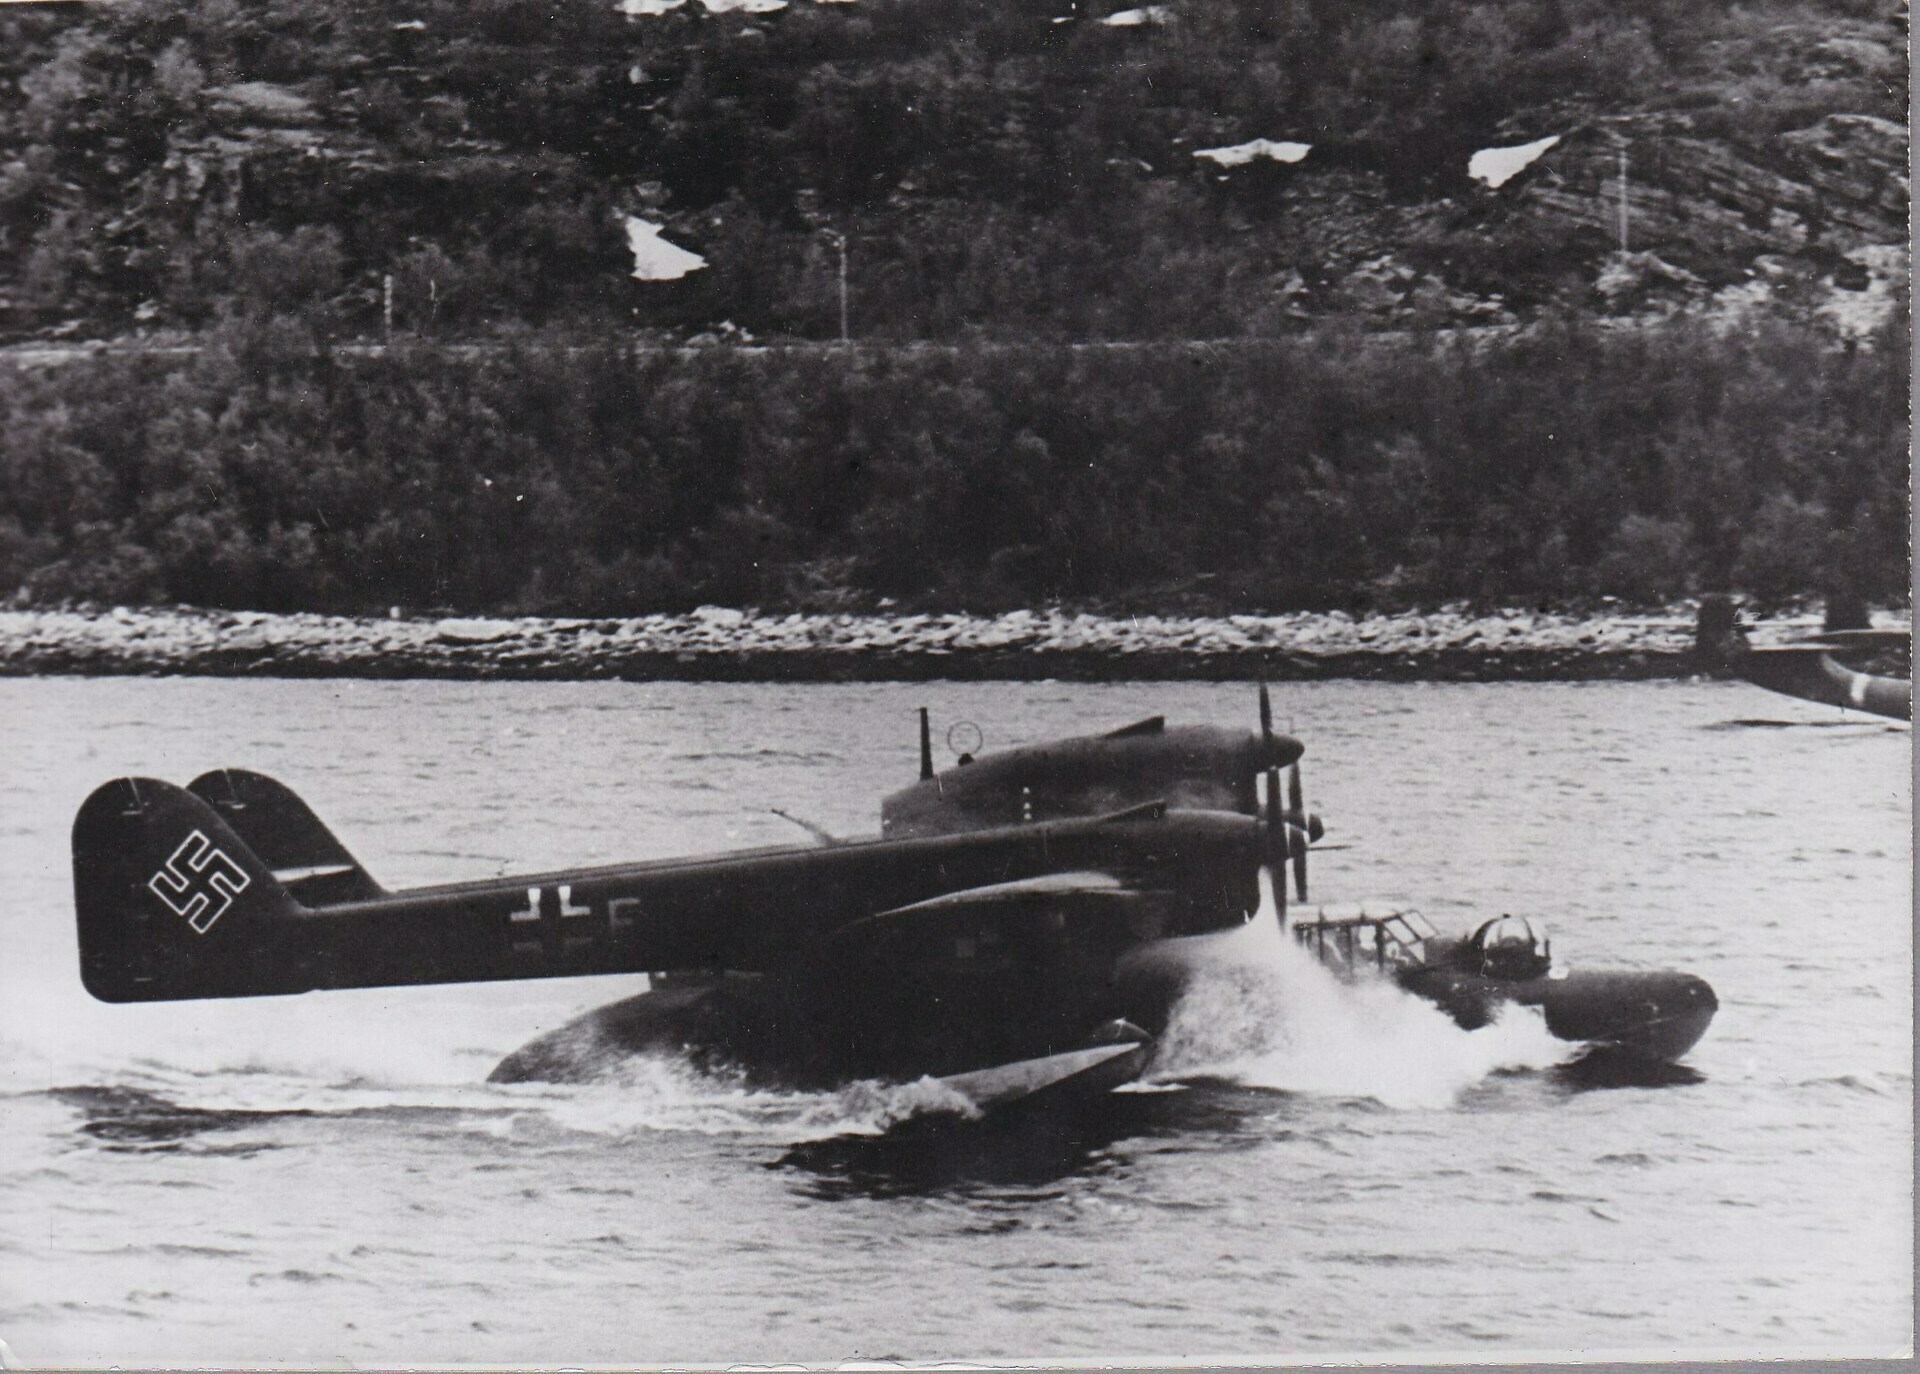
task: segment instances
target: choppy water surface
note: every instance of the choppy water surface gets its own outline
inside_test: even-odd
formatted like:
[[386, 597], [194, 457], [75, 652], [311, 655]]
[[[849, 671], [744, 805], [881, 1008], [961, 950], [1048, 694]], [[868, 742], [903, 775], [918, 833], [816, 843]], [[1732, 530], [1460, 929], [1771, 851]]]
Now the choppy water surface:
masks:
[[971, 1135], [906, 1146], [884, 1130], [917, 1108], [915, 1089], [866, 1084], [817, 1097], [759, 1093], [655, 1061], [591, 1087], [486, 1086], [490, 1065], [535, 1032], [630, 989], [630, 980], [342, 993], [230, 1003], [111, 1008], [89, 1000], [76, 978], [66, 828], [88, 790], [120, 773], [187, 779], [218, 764], [260, 768], [296, 787], [388, 886], [801, 839], [773, 806], [846, 834], [875, 829], [878, 797], [915, 773], [914, 705], [982, 724], [990, 747], [1097, 729], [1163, 710], [1174, 721], [1252, 722], [1252, 689], [1191, 684], [762, 686], [48, 680], [0, 682], [0, 930], [0, 1336], [28, 1363], [472, 1362], [1379, 1354], [1892, 1352], [1910, 1338], [1912, 1273], [1909, 737], [1906, 731], [1725, 684], [1442, 686], [1319, 684], [1280, 691], [1277, 714], [1306, 740], [1310, 798], [1349, 849], [1316, 857], [1317, 898], [1411, 898], [1446, 930], [1503, 909], [1545, 916], [1565, 960], [1693, 969], [1718, 988], [1720, 1018], [1672, 1082], [1616, 1086], [1585, 1078], [1535, 1020], [1469, 1034], [1391, 990], [1342, 987], [1262, 944], [1183, 1008], [1163, 1081], [1126, 1094], [1077, 1142]]

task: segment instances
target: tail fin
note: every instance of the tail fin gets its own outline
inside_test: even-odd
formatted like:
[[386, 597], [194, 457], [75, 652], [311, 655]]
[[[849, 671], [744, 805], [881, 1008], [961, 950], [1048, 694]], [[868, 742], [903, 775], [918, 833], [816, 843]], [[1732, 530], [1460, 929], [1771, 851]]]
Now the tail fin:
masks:
[[208, 803], [261, 859], [300, 904], [311, 908], [380, 897], [385, 892], [295, 792], [268, 776], [241, 769], [220, 769], [202, 775], [189, 784], [188, 790]]
[[110, 1003], [293, 991], [281, 946], [290, 924], [306, 914], [272, 870], [200, 796], [157, 779], [121, 778], [101, 786], [83, 804], [75, 820], [72, 841], [82, 983], [94, 997]]

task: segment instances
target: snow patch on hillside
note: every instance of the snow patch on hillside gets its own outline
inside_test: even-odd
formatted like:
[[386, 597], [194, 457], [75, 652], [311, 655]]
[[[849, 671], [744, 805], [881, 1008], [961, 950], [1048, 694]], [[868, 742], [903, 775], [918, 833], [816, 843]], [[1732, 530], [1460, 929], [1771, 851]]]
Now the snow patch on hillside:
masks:
[[1498, 188], [1558, 143], [1561, 135], [1552, 135], [1523, 145], [1483, 149], [1476, 152], [1469, 158], [1468, 175], [1493, 188]]
[[634, 267], [630, 275], [637, 280], [657, 281], [676, 280], [706, 266], [705, 258], [670, 243], [661, 237], [661, 226], [628, 214], [624, 219], [629, 248], [634, 256]]
[[1257, 138], [1241, 144], [1194, 151], [1194, 157], [1211, 160], [1224, 167], [1245, 165], [1259, 157], [1283, 163], [1298, 163], [1306, 157], [1313, 145], [1298, 142], [1274, 141], [1263, 138]]
[[1096, 22], [1104, 26], [1120, 28], [1150, 25], [1163, 23], [1167, 16], [1166, 8], [1158, 4], [1114, 12]]

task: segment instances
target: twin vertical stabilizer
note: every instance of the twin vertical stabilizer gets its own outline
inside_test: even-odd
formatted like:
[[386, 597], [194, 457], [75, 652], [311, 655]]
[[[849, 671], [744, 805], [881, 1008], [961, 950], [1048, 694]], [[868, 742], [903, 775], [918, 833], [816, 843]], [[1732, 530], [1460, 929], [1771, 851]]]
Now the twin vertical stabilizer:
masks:
[[82, 980], [90, 993], [104, 1001], [121, 1002], [233, 995], [238, 991], [285, 991], [278, 928], [298, 919], [304, 911], [269, 867], [199, 795], [154, 778], [121, 778], [100, 787], [83, 803], [73, 829], [74, 872]]

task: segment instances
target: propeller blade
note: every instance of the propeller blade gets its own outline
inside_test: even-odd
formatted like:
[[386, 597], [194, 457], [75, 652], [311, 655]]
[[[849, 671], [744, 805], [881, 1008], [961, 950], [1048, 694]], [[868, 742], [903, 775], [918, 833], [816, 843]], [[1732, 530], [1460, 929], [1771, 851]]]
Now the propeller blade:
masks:
[[1269, 766], [1265, 775], [1265, 808], [1262, 816], [1263, 848], [1259, 879], [1263, 897], [1270, 892], [1273, 898], [1278, 924], [1283, 932], [1286, 926], [1287, 895], [1284, 877], [1274, 873], [1275, 866], [1284, 864], [1290, 843], [1287, 826], [1281, 810], [1281, 782], [1278, 767]]
[[1257, 878], [1260, 904], [1262, 911], [1270, 902], [1275, 913], [1278, 930], [1284, 935], [1287, 923], [1287, 898], [1284, 880], [1276, 881], [1273, 869], [1270, 865], [1263, 864], [1259, 867]]
[[[1308, 897], [1308, 847], [1312, 836], [1309, 822], [1309, 829], [1300, 835], [1300, 843], [1290, 843], [1296, 898], [1304, 902]], [[1297, 816], [1305, 814], [1304, 789], [1300, 768], [1297, 762], [1289, 768], [1289, 804], [1291, 812]]]
[[1258, 687], [1259, 715], [1263, 744], [1270, 745], [1272, 738], [1272, 711], [1269, 690], [1263, 680]]

